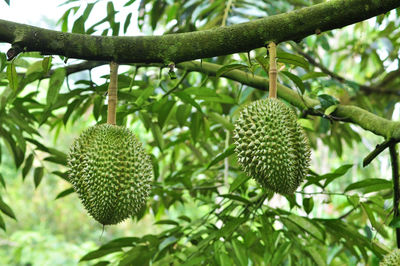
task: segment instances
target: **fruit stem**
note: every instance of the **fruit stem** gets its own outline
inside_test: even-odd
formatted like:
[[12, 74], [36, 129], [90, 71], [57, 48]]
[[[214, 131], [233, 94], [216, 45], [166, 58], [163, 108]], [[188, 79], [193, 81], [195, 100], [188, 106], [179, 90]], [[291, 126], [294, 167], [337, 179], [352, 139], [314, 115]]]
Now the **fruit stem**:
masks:
[[117, 97], [118, 76], [118, 65], [117, 63], [112, 61], [111, 63], [110, 61], [110, 78], [108, 90], [108, 110], [107, 123], [110, 124], [115, 125], [116, 123], [116, 117]]
[[269, 98], [277, 98], [277, 75], [276, 56], [276, 45], [273, 41], [268, 44], [268, 49], [270, 58], [269, 65]]

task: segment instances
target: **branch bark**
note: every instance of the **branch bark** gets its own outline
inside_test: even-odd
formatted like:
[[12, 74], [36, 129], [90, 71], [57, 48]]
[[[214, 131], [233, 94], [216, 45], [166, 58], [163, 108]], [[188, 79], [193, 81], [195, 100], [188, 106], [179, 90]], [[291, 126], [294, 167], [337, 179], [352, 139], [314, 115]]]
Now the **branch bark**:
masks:
[[120, 63], [158, 63], [181, 62], [200, 58], [204, 58], [249, 51], [256, 48], [263, 47], [269, 42], [273, 41], [277, 43], [290, 40], [298, 41], [305, 37], [315, 33], [343, 27], [387, 12], [400, 6], [400, 2], [396, 0], [377, 1], [373, 0], [333, 0], [309, 7], [240, 24], [208, 30], [159, 36], [114, 37], [108, 36], [94, 36], [59, 32], [3, 20], [0, 20], [0, 42], [12, 43], [14, 47], [21, 47], [26, 51], [39, 51], [43, 54], [60, 55], [72, 58], [106, 61], [114, 61]]
[[312, 57], [296, 45], [291, 46], [301, 55], [306, 58], [309, 63], [317, 67], [324, 73], [328, 75], [332, 78], [342, 83], [349, 82], [356, 84], [361, 90], [367, 93], [373, 93], [388, 94], [400, 96], [400, 91], [394, 90], [390, 90], [383, 88], [388, 84], [395, 79], [400, 76], [400, 70], [396, 70], [388, 73], [383, 80], [379, 83], [375, 85], [369, 86], [363, 85], [351, 80], [347, 80], [347, 79], [331, 71], [326, 67], [317, 61]]
[[[388, 139], [393, 139], [394, 143], [400, 141], [400, 122], [396, 121], [392, 121], [378, 116], [363, 109], [352, 105], [343, 105], [339, 104], [335, 111], [332, 115], [342, 119], [346, 122], [350, 122], [359, 125], [364, 129], [372, 132], [377, 135], [382, 136]], [[221, 76], [241, 83], [254, 88], [267, 91], [269, 90], [269, 79], [240, 70], [232, 70], [221, 75]], [[301, 96], [295, 91], [279, 83], [277, 85], [277, 95], [281, 98], [287, 101], [293, 105], [301, 109], [308, 109], [321, 104], [318, 100], [310, 98], [306, 96]], [[177, 64], [176, 67], [180, 69], [184, 69], [190, 72], [201, 72], [211, 76], [215, 76], [217, 72], [222, 66], [217, 64], [206, 62], [190, 61]], [[84, 69], [86, 66], [91, 68], [105, 64], [101, 62], [85, 62], [73, 67], [66, 67], [67, 73], [71, 73], [71, 69]], [[144, 64], [141, 66], [155, 66], [162, 67], [162, 64]]]
[[[392, 168], [393, 190], [393, 207], [394, 217], [398, 217], [399, 215], [400, 190], [399, 183], [399, 170], [398, 157], [396, 149], [396, 145], [394, 142], [393, 144], [389, 146], [390, 155]], [[397, 249], [398, 248], [400, 248], [400, 228], [395, 228]]]

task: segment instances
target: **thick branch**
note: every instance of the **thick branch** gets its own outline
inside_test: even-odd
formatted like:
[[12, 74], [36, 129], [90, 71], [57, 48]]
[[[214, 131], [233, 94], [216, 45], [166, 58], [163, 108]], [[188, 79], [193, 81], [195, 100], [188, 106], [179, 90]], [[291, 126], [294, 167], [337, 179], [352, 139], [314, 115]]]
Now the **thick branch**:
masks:
[[[361, 108], [350, 105], [339, 105], [333, 114], [347, 122], [351, 122], [358, 125], [367, 130], [389, 139], [391, 138], [396, 142], [400, 140], [400, 122], [388, 120], [380, 117]], [[234, 80], [251, 87], [262, 90], [268, 91], [269, 80], [260, 76], [240, 70], [233, 70], [220, 75], [223, 77]], [[318, 100], [310, 98], [306, 96], [301, 97], [297, 92], [279, 83], [277, 85], [277, 93], [279, 97], [287, 101], [293, 105], [301, 109], [305, 109], [312, 108], [321, 104]], [[209, 75], [213, 77], [222, 66], [221, 65], [205, 62], [191, 61], [177, 64], [175, 67], [189, 71], [201, 72]], [[65, 70], [69, 73], [74, 73], [73, 69], [85, 69], [85, 66], [91, 68], [105, 64], [101, 62], [84, 62], [75, 66], [67, 66]], [[145, 64], [142, 66], [155, 66], [162, 67], [162, 64]]]
[[206, 58], [240, 52], [246, 52], [259, 47], [264, 47], [267, 42], [273, 41], [277, 43], [290, 40], [299, 40], [314, 33], [343, 27], [387, 12], [400, 6], [400, 1], [396, 0], [377, 1], [373, 0], [332, 0], [320, 4], [286, 13], [231, 26], [215, 28], [211, 30], [155, 36], [122, 37], [94, 36], [59, 32], [7, 21], [0, 19], [0, 42], [10, 43], [17, 47], [22, 47], [27, 51], [39, 51], [45, 54], [60, 55], [72, 58], [106, 61], [115, 61], [121, 63], [158, 63], [181, 62], [201, 58]]
[[[360, 126], [364, 129], [386, 138], [392, 138], [395, 140], [400, 140], [400, 122], [388, 120], [380, 117], [361, 108], [350, 105], [338, 105], [335, 111], [332, 115], [342, 119], [347, 122], [351, 122]], [[310, 98], [306, 96], [301, 97], [297, 92], [281, 84], [277, 84], [278, 89], [277, 93], [279, 97], [302, 109], [312, 108], [321, 104], [318, 100]], [[268, 90], [268, 79], [239, 70], [232, 70], [222, 75], [222, 76], [261, 90]], [[209, 74], [214, 76], [221, 66], [213, 63], [191, 61], [182, 63], [175, 65], [179, 68], [183, 68], [189, 71], [197, 71]]]
[[[392, 168], [393, 190], [393, 207], [394, 217], [398, 217], [399, 215], [400, 190], [399, 183], [399, 170], [398, 157], [396, 149], [396, 145], [395, 143], [389, 146], [389, 148]], [[400, 248], [400, 228], [396, 228], [395, 227], [397, 248]]]

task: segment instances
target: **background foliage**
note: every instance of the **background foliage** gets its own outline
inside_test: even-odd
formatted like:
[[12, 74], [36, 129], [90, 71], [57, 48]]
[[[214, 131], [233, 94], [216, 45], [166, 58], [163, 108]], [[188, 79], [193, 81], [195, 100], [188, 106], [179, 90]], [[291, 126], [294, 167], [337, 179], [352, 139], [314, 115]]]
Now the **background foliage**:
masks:
[[[266, 96], [265, 92], [219, 76], [233, 69], [240, 69], [252, 75], [266, 76], [266, 49], [257, 49], [248, 54], [238, 54], [202, 60], [222, 65], [216, 76], [176, 69], [171, 73], [167, 67], [133, 65], [120, 67], [117, 124], [132, 128], [152, 156], [155, 173], [152, 192], [146, 208], [136, 218], [119, 225], [105, 228], [91, 220], [81, 206], [66, 177], [66, 154], [73, 138], [90, 125], [106, 122], [106, 92], [108, 85], [107, 67], [102, 67], [71, 73], [69, 66], [81, 62], [65, 58], [43, 56], [37, 53], [23, 53], [11, 62], [6, 61], [5, 48], [0, 54], [0, 120], [1, 154], [0, 227], [5, 231], [0, 233], [0, 264], [31, 265], [75, 265], [79, 260], [98, 265], [169, 265], [354, 265], [358, 263], [374, 265], [395, 246], [393, 228], [399, 226], [399, 220], [393, 219], [392, 185], [388, 154], [382, 154], [366, 168], [362, 168], [362, 159], [383, 139], [354, 125], [337, 121], [330, 115], [337, 103], [354, 104], [388, 119], [399, 119], [398, 103], [400, 82], [399, 61], [400, 26], [399, 9], [387, 14], [340, 29], [308, 37], [299, 43], [287, 42], [278, 46], [279, 82], [303, 94], [319, 100], [321, 104], [315, 108], [316, 117], [296, 109], [300, 121], [313, 145], [313, 160], [310, 175], [294, 195], [285, 197], [268, 193], [239, 169], [233, 149], [232, 132], [240, 106]], [[60, 3], [65, 12], [54, 28], [67, 32], [108, 35], [137, 35], [136, 28], [143, 34], [164, 34], [201, 30], [237, 23], [305, 7], [322, 1], [301, 0], [285, 1], [217, 0], [213, 1], [131, 0], [118, 7], [111, 1], [88, 1], [85, 5], [80, 1], [69, 0]], [[105, 8], [104, 18], [95, 15]]]

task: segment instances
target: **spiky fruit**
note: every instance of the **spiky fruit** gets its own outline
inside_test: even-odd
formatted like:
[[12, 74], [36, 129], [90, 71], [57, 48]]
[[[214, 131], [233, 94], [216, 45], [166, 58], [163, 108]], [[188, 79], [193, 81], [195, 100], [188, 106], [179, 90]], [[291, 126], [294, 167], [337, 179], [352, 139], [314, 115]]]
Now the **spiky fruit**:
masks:
[[152, 165], [149, 157], [131, 130], [121, 127], [108, 124], [103, 124], [91, 127], [85, 130], [80, 136], [76, 138], [70, 149], [68, 157], [69, 175], [69, 179], [87, 211], [92, 217], [103, 225], [116, 224], [137, 213], [144, 206], [149, 194], [150, 188], [150, 184], [153, 174]]
[[384, 256], [383, 260], [381, 261], [379, 265], [382, 266], [396, 266], [400, 265], [400, 249], [396, 249], [394, 250], [388, 254]]
[[235, 131], [236, 151], [239, 164], [246, 173], [253, 178], [264, 187], [275, 192], [282, 194], [290, 194], [294, 192], [303, 180], [307, 173], [310, 161], [310, 149], [308, 141], [302, 128], [297, 122], [296, 114], [286, 105], [278, 99], [269, 98], [256, 101], [243, 108], [235, 125]]

